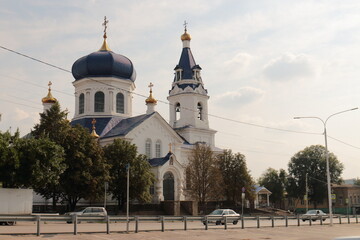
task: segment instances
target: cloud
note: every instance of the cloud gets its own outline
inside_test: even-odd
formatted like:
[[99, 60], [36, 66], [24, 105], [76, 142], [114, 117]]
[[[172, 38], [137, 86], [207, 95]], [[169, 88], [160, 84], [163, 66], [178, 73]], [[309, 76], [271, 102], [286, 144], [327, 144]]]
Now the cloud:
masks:
[[241, 68], [247, 68], [252, 60], [253, 58], [253, 56], [247, 53], [242, 52], [238, 52], [231, 60], [229, 60], [224, 63], [227, 68], [233, 69], [233, 67], [236, 67], [236, 69]]
[[245, 87], [241, 88], [236, 91], [229, 91], [222, 94], [214, 97], [215, 103], [221, 105], [225, 107], [228, 106], [228, 107], [239, 106], [253, 102], [258, 100], [261, 99], [264, 94], [263, 90], [251, 87]]
[[315, 68], [311, 60], [308, 56], [302, 54], [298, 55], [290, 54], [285, 54], [278, 58], [272, 60], [264, 66], [263, 73], [268, 80], [279, 81], [290, 81], [294, 80], [307, 78], [315, 75]]

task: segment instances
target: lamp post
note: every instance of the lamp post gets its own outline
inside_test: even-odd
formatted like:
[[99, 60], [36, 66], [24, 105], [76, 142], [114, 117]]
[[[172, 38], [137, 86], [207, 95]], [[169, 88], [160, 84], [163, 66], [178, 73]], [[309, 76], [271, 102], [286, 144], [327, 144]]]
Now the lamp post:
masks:
[[328, 120], [332, 117], [336, 115], [350, 111], [356, 110], [359, 108], [354, 108], [350, 109], [335, 113], [329, 116], [325, 121], [322, 119], [318, 117], [313, 116], [307, 117], [294, 117], [294, 119], [311, 118], [318, 119], [323, 123], [324, 129], [325, 144], [326, 152], [326, 166], [327, 178], [328, 198], [329, 212], [330, 222], [330, 226], [334, 225], [333, 224], [332, 202], [331, 195], [331, 183], [330, 178], [329, 159], [329, 155], [327, 143], [327, 136], [326, 125]]

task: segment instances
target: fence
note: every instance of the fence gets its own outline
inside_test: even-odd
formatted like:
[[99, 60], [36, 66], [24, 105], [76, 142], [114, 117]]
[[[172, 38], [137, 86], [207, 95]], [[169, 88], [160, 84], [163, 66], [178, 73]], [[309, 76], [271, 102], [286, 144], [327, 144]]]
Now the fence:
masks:
[[[310, 226], [314, 224], [317, 219], [320, 222], [316, 224], [324, 225], [324, 221], [328, 219], [328, 217], [322, 217], [318, 219], [313, 218], [307, 222], [298, 215], [296, 216], [269, 216], [243, 217], [224, 216], [220, 217], [210, 216], [132, 216], [127, 219], [125, 216], [79, 216], [75, 215], [71, 216], [49, 215], [12, 216], [0, 215], [0, 222], [36, 222], [36, 235], [40, 236], [42, 227], [41, 222], [45, 223], [52, 222], [65, 222], [73, 224], [73, 233], [75, 236], [78, 232], [78, 223], [83, 222], [92, 222], [103, 223], [105, 226], [104, 232], [110, 235], [110, 226], [115, 223], [130, 223], [134, 224], [134, 228], [133, 232], [137, 233], [141, 224], [152, 222], [153, 223], [159, 223], [159, 228], [154, 230], [165, 232], [167, 223], [181, 223], [183, 230], [193, 229], [195, 228], [189, 228], [189, 223], [197, 222], [203, 224], [203, 229], [208, 230], [212, 222], [218, 225], [222, 224], [224, 229], [228, 229], [230, 223], [234, 224], [233, 228], [238, 228], [242, 229], [252, 227], [259, 228], [263, 226], [270, 227], [288, 227], [290, 222], [292, 226], [300, 226], [305, 225]], [[358, 223], [358, 215], [338, 215], [333, 217], [333, 224], [354, 223]], [[279, 222], [283, 222], [280, 224], [274, 224]]]

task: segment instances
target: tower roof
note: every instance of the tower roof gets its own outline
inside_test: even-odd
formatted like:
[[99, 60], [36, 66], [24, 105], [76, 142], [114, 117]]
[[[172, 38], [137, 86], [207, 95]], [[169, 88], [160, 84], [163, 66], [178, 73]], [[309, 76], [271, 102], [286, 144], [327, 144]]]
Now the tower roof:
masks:
[[46, 97], [42, 98], [42, 102], [45, 103], [56, 103], [57, 101], [57, 99], [52, 96], [51, 92], [51, 88], [52, 82], [50, 81], [49, 80], [48, 87], [49, 85], [48, 89], [48, 93]]
[[72, 73], [75, 80], [78, 80], [89, 77], [114, 77], [129, 80], [134, 82], [136, 78], [136, 72], [133, 65], [132, 61], [128, 58], [122, 55], [113, 52], [108, 45], [106, 40], [107, 36], [106, 30], [108, 21], [105, 16], [103, 25], [105, 26], [103, 38], [104, 38], [101, 48], [97, 51], [83, 57], [79, 59], [73, 64], [72, 69]]

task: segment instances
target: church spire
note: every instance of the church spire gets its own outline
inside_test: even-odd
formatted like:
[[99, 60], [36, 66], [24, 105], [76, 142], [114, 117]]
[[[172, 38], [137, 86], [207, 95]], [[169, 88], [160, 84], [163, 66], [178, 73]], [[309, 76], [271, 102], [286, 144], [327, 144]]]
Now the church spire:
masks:
[[99, 138], [99, 136], [96, 132], [96, 126], [95, 128], [96, 121], [94, 118], [91, 123], [92, 123], [92, 131], [90, 135], [95, 138]]
[[106, 40], [107, 38], [107, 25], [109, 21], [107, 19], [105, 15], [104, 20], [104, 21], [102, 25], [104, 26], [104, 32], [103, 39], [104, 37], [103, 43], [100, 49], [98, 50], [101, 51], [111, 51], [111, 50], [108, 45]]
[[149, 96], [145, 101], [148, 108], [147, 107], [147, 112], [145, 113], [149, 114], [155, 111], [155, 107], [157, 103], [157, 100], [153, 97], [152, 92], [152, 88], [154, 85], [150, 82], [149, 86], [148, 86], [150, 89], [150, 94]]
[[57, 102], [57, 99], [52, 96], [51, 91], [51, 87], [52, 83], [53, 82], [49, 81], [48, 86], [48, 93], [46, 97], [42, 98], [43, 108], [44, 106], [44, 112], [49, 109], [50, 109], [53, 104]]

